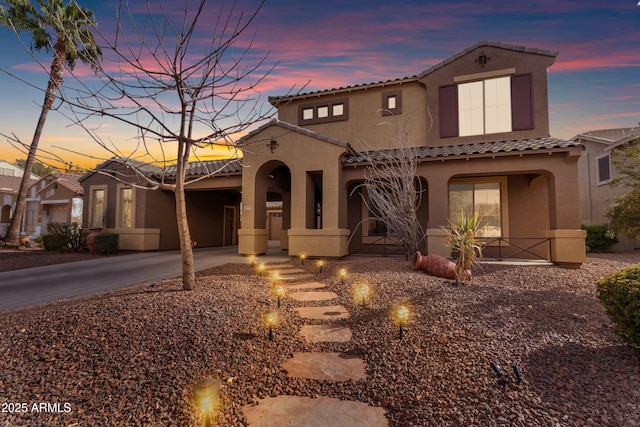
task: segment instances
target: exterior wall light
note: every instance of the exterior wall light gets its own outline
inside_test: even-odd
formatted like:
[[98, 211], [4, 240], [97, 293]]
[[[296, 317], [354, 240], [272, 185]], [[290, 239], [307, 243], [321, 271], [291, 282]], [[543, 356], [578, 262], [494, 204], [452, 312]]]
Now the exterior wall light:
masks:
[[276, 324], [278, 320], [278, 316], [276, 311], [270, 310], [263, 314], [263, 320], [265, 324], [269, 329], [269, 340], [273, 342], [273, 328]]
[[274, 289], [274, 294], [277, 299], [277, 305], [279, 309], [281, 304], [281, 299], [286, 295], [286, 291], [285, 287], [281, 285], [277, 285]]
[[409, 315], [409, 309], [403, 305], [399, 305], [394, 309], [393, 314], [395, 320], [399, 327], [399, 339], [403, 339], [403, 329], [408, 319]]
[[347, 276], [347, 270], [344, 268], [340, 268], [338, 271], [338, 276], [341, 280], [341, 284], [344, 285], [345, 280]]
[[212, 409], [216, 407], [219, 401], [220, 395], [220, 381], [210, 377], [208, 377], [198, 382], [194, 385], [192, 390], [193, 394], [194, 402], [204, 416], [205, 427], [211, 427], [211, 415]]

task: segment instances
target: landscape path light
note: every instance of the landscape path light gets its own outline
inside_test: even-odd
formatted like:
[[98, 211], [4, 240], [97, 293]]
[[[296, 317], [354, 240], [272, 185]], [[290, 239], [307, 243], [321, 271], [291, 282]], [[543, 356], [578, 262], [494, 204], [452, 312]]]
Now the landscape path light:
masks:
[[273, 342], [273, 328], [276, 324], [278, 320], [278, 317], [277, 312], [273, 310], [269, 310], [263, 314], [263, 320], [265, 324], [269, 329], [269, 340]]
[[264, 262], [263, 262], [258, 265], [258, 271], [260, 276], [262, 277], [266, 268], [266, 266]]
[[299, 257], [301, 261], [301, 265], [304, 265], [304, 262], [307, 256], [306, 253], [301, 253], [300, 252]]
[[338, 271], [338, 276], [341, 280], [341, 284], [344, 285], [346, 277], [347, 277], [347, 270], [344, 268], [340, 268]]
[[364, 283], [360, 283], [355, 287], [355, 291], [356, 297], [360, 302], [361, 300], [362, 307], [364, 307], [367, 299], [369, 297], [370, 293], [370, 288], [368, 284]]
[[211, 410], [216, 407], [218, 403], [220, 395], [220, 381], [210, 377], [208, 377], [201, 380], [194, 385], [192, 390], [193, 394], [194, 402], [203, 414], [204, 418], [205, 427], [211, 427]]
[[403, 329], [408, 319], [409, 315], [409, 310], [405, 305], [400, 305], [395, 307], [393, 314], [395, 320], [399, 327], [399, 339], [403, 339]]
[[273, 286], [275, 286], [278, 282], [280, 280], [280, 276], [278, 271], [275, 271], [271, 273], [271, 281]]
[[317, 265], [319, 269], [319, 273], [322, 273], [324, 265], [325, 265], [325, 261], [323, 260], [318, 260], [317, 263]]
[[280, 285], [276, 285], [274, 289], [274, 295], [276, 296], [277, 300], [277, 305], [279, 309], [281, 304], [281, 300], [286, 294], [286, 289], [284, 286]]
[[254, 267], [256, 259], [256, 256], [254, 255], [250, 255], [248, 258], [252, 268]]

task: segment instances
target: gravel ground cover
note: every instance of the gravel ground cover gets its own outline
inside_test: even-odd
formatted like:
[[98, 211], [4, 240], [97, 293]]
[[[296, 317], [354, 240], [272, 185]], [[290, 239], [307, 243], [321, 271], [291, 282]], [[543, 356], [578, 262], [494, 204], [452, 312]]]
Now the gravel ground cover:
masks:
[[57, 264], [99, 258], [107, 256], [105, 255], [90, 254], [85, 251], [79, 252], [61, 253], [48, 251], [38, 248], [30, 249], [0, 249], [0, 272]]
[[[461, 286], [411, 270], [409, 261], [386, 258], [358, 258], [329, 262], [320, 275], [311, 260], [303, 266], [329, 285], [322, 290], [335, 291], [353, 316], [341, 322], [351, 327], [354, 336], [348, 343], [307, 343], [298, 334], [301, 325], [320, 322], [303, 320], [294, 312], [295, 301], [284, 299], [272, 343], [261, 321], [261, 313], [276, 306], [268, 284], [247, 265], [226, 265], [198, 274], [199, 289], [185, 293], [176, 279], [147, 283], [95, 296], [72, 299], [29, 309], [0, 312], [0, 426], [191, 426], [202, 422], [191, 402], [191, 384], [208, 375], [223, 381], [219, 426], [244, 426], [241, 407], [275, 395], [324, 396], [360, 401], [386, 408], [390, 426], [617, 426], [640, 427], [640, 356], [618, 338], [595, 294], [595, 279], [640, 261], [640, 253], [591, 256], [579, 271], [548, 267], [492, 265], [475, 272], [474, 285]], [[289, 378], [281, 365], [297, 351], [333, 351], [362, 356], [367, 365], [367, 379], [340, 383]], [[511, 364], [519, 365], [524, 381], [504, 392], [490, 366], [493, 361], [511, 375]], [[389, 313], [396, 302], [409, 305], [412, 314], [401, 341]], [[352, 298], [351, 286], [368, 280], [374, 293], [364, 308]], [[338, 267], [346, 267], [350, 273], [345, 286], [334, 276]], [[27, 404], [24, 412], [14, 412], [20, 403]]]

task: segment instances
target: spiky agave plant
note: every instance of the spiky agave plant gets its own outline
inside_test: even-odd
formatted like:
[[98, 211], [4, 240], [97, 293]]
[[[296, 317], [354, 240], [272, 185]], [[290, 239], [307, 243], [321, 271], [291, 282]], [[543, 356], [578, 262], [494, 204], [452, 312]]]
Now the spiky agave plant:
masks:
[[449, 221], [449, 228], [447, 229], [448, 245], [453, 252], [458, 254], [456, 265], [456, 283], [471, 283], [471, 275], [467, 273], [472, 267], [480, 262], [482, 258], [482, 243], [477, 237], [481, 233], [482, 227], [477, 213], [471, 216], [461, 212], [455, 222]]

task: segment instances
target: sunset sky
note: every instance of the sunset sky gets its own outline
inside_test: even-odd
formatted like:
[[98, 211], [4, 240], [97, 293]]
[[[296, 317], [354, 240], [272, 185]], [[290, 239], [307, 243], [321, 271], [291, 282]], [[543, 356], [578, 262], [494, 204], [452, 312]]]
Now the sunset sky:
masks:
[[[252, 52], [258, 57], [270, 50], [266, 65], [279, 64], [257, 89], [265, 105], [268, 96], [284, 95], [292, 87], [299, 88], [307, 84], [305, 92], [412, 76], [481, 40], [488, 40], [560, 52], [555, 63], [549, 70], [549, 93], [551, 136], [568, 139], [586, 130], [637, 125], [640, 119], [640, 7], [637, 0], [534, 0], [530, 1], [490, 0], [482, 2], [462, 1], [400, 0], [394, 2], [351, 0], [299, 1], [283, 0], [267, 0], [252, 30], [257, 30]], [[43, 96], [41, 91], [0, 71], [0, 133], [15, 134], [27, 143], [31, 141]], [[110, 156], [59, 111], [49, 113], [40, 147], [76, 164], [91, 166]], [[45, 88], [47, 75], [23, 47], [10, 30], [2, 28], [0, 34], [3, 46], [0, 67], [39, 88]], [[94, 11], [101, 32], [107, 36], [113, 34], [116, 2], [109, 0], [80, 0], [80, 4]], [[130, 153], [135, 130], [105, 122], [100, 129], [101, 136], [125, 153]], [[151, 1], [156, 12], [163, 3], [166, 16], [179, 17], [186, 1]], [[11, 161], [25, 157], [0, 136], [0, 159]], [[129, 0], [137, 20], [144, 11], [144, 1]], [[247, 11], [255, 9], [257, 1], [240, 0], [237, 7]], [[77, 66], [78, 75], [90, 82], [94, 78], [89, 71]], [[51, 54], [37, 53], [36, 58], [49, 68]], [[216, 9], [221, 2], [209, 0], [211, 8]], [[65, 84], [75, 84], [68, 75]], [[28, 45], [30, 39], [25, 35], [22, 39]], [[71, 153], [80, 152], [92, 157]]]

